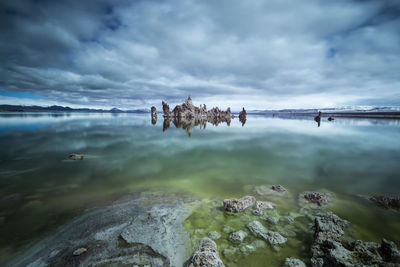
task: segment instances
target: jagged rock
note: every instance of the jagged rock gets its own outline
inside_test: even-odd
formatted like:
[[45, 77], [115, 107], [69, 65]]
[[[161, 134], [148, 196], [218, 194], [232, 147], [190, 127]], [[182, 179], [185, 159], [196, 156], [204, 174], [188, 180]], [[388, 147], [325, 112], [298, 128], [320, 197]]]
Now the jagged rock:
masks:
[[169, 117], [170, 115], [170, 108], [168, 104], [166, 102], [162, 101], [163, 112], [163, 116], [165, 117]]
[[247, 237], [247, 233], [241, 230], [233, 232], [229, 235], [228, 239], [232, 242], [235, 243], [239, 243], [243, 242], [243, 240]]
[[151, 108], [151, 117], [153, 126], [155, 123], [156, 125], [157, 119], [157, 111], [155, 107], [153, 105]]
[[267, 241], [272, 245], [276, 245], [277, 244], [281, 245], [285, 243], [286, 243], [287, 239], [279, 234], [280, 233], [269, 231], [267, 231], [262, 224], [258, 221], [253, 221], [249, 223], [248, 222], [247, 226], [251, 233], [257, 237], [261, 237]]
[[209, 238], [214, 239], [212, 240], [217, 240], [221, 237], [221, 233], [220, 235], [219, 233], [215, 231], [212, 231], [208, 233]]
[[320, 213], [315, 216], [314, 229], [314, 241], [311, 249], [312, 255], [311, 262], [313, 267], [332, 266], [399, 266], [400, 262], [400, 255], [395, 244], [391, 241], [383, 240], [380, 246], [374, 242], [366, 242], [359, 240], [354, 241], [344, 236], [346, 227], [348, 226], [348, 222], [329, 212], [327, 213]]
[[79, 154], [70, 154], [69, 157], [69, 159], [74, 160], [83, 160], [84, 158], [84, 156]]
[[73, 253], [74, 256], [78, 256], [88, 251], [86, 250], [88, 249], [81, 247], [83, 248], [80, 248], [76, 249]]
[[224, 207], [225, 211], [236, 213], [244, 210], [249, 207], [253, 206], [256, 200], [253, 196], [246, 196], [239, 199], [234, 198], [230, 199], [225, 199], [223, 202]]
[[188, 262], [187, 266], [190, 267], [203, 267], [207, 266], [214, 267], [220, 267], [225, 266], [219, 256], [217, 247], [216, 243], [212, 240], [206, 237], [199, 241], [199, 243], [196, 249], [191, 257]]
[[247, 113], [245, 109], [244, 108], [243, 106], [241, 113], [240, 111], [239, 116], [239, 120], [242, 124], [243, 127], [246, 122]]
[[256, 201], [253, 206], [253, 214], [258, 215], [263, 215], [265, 210], [270, 210], [274, 209], [273, 204], [271, 202], [263, 201]]
[[306, 267], [305, 263], [302, 261], [298, 259], [294, 258], [287, 258], [286, 257], [284, 266], [287, 267]]
[[370, 196], [369, 200], [375, 203], [377, 206], [388, 209], [392, 209], [399, 210], [400, 208], [400, 197], [395, 198], [384, 196], [380, 196], [376, 195], [371, 197]]
[[330, 192], [322, 192], [324, 193], [309, 191], [305, 191], [299, 195], [299, 204], [302, 206], [307, 206], [312, 209], [319, 209], [323, 208], [328, 204], [334, 199], [334, 194]]

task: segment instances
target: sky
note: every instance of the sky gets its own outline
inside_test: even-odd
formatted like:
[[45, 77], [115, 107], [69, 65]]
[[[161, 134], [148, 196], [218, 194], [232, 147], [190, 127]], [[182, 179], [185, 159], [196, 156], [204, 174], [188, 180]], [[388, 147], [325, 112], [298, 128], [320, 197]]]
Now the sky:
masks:
[[400, 1], [396, 0], [263, 0], [206, 0], [202, 1], [184, 0], [138, 0], [134, 1], [108, 0], [16, 0], [0, 2], [0, 104], [67, 105], [71, 107], [138, 109], [154, 106], [161, 109], [161, 101], [165, 100], [172, 105], [181, 103], [190, 95], [196, 105], [204, 103], [209, 107], [216, 106], [238, 110], [242, 107], [252, 109], [317, 108], [352, 106], [400, 106]]

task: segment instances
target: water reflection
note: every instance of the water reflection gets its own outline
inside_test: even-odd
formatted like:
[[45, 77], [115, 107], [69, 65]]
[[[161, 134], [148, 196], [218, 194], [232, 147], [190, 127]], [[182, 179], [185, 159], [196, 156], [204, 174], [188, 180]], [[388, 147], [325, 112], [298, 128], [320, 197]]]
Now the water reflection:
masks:
[[[180, 117], [176, 117], [172, 118], [166, 117], [163, 122], [163, 132], [167, 130], [170, 126], [171, 121], [175, 126], [177, 128], [179, 128], [185, 130], [189, 137], [190, 136], [192, 135], [192, 132], [195, 127], [199, 126], [200, 129], [205, 129], [208, 123], [212, 124], [214, 126], [218, 126], [218, 125], [223, 123], [227, 125], [228, 126], [230, 126], [231, 122], [231, 117], [222, 117], [202, 118], [184, 119]], [[152, 123], [153, 125], [156, 123], [153, 123], [153, 117], [152, 119]], [[244, 123], [242, 123], [243, 127]]]

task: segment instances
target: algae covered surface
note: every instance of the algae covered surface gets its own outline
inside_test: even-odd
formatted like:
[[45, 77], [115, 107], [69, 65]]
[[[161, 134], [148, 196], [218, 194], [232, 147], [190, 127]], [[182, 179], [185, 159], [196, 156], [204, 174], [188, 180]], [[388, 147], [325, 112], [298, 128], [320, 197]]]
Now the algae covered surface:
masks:
[[[399, 211], [381, 209], [361, 196], [378, 195], [399, 196], [400, 123], [396, 120], [338, 119], [332, 122], [323, 121], [319, 128], [312, 119], [288, 119], [257, 116], [249, 116], [244, 126], [237, 120], [233, 120], [230, 126], [223, 124], [216, 126], [208, 124], [205, 129], [194, 128], [190, 137], [184, 130], [172, 126], [164, 132], [162, 119], [152, 126], [150, 114], [60, 114], [56, 116], [48, 114], [18, 116], [13, 114], [0, 117], [0, 263], [5, 263], [33, 244], [70, 220], [91, 209], [102, 207], [114, 199], [134, 191], [148, 190], [161, 191], [171, 195], [182, 192], [200, 199], [200, 204], [192, 207], [192, 213], [183, 224], [190, 234], [193, 249], [199, 239], [214, 231], [222, 235], [216, 240], [221, 258], [227, 266], [281, 266], [286, 257], [297, 257], [309, 264], [309, 247], [312, 241], [311, 219], [298, 203], [298, 195], [304, 191], [333, 192], [336, 198], [325, 209], [351, 222], [351, 236], [362, 240], [379, 242], [383, 237], [400, 244]], [[222, 208], [222, 199], [252, 195], [259, 200], [270, 201], [275, 204], [275, 210], [266, 212], [263, 216], [255, 216], [250, 209], [236, 215], [226, 214]], [[289, 240], [282, 247], [274, 247], [251, 234], [245, 225], [254, 220], [260, 221], [266, 229], [279, 232]], [[260, 185], [269, 186], [281, 183], [289, 192], [283, 197], [257, 195], [253, 188]], [[249, 233], [242, 244], [233, 244], [228, 239], [229, 232], [235, 230], [242, 230]], [[294, 223], [279, 222], [274, 224], [266, 220], [272, 217], [278, 219], [283, 216], [293, 216]], [[84, 156], [84, 160], [72, 161], [67, 158], [72, 152]], [[259, 247], [253, 251], [247, 251], [242, 247], [254, 243]]]

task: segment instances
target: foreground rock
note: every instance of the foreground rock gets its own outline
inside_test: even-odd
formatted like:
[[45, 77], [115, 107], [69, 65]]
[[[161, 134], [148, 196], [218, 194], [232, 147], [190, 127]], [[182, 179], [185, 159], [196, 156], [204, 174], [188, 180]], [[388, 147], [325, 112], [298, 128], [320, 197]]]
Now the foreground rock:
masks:
[[249, 223], [248, 222], [247, 227], [251, 233], [257, 237], [261, 237], [267, 241], [272, 245], [281, 245], [285, 243], [286, 243], [287, 239], [278, 233], [277, 232], [267, 231], [263, 225], [258, 221], [253, 221]]
[[256, 201], [256, 199], [252, 196], [246, 196], [239, 199], [234, 198], [230, 199], [225, 199], [223, 202], [224, 209], [229, 212], [236, 213], [244, 210], [252, 206], [253, 206]]
[[311, 262], [313, 267], [332, 266], [400, 266], [400, 254], [396, 246], [393, 242], [383, 239], [380, 245], [374, 242], [366, 242], [359, 240], [354, 240], [344, 237], [345, 229], [348, 225], [348, 222], [329, 212], [327, 213], [320, 213], [315, 216], [314, 229], [314, 241], [311, 249], [312, 255]]
[[173, 256], [178, 255], [182, 255], [186, 249], [176, 245], [187, 237], [184, 230], [182, 229], [183, 221], [188, 212], [184, 207], [178, 206], [154, 205], [149, 211], [142, 213], [135, 217], [129, 225], [123, 229], [120, 236], [126, 243], [129, 246], [140, 244], [150, 247], [155, 253], [164, 263], [168, 263], [173, 266], [180, 266], [184, 263]]
[[[201, 239], [197, 247], [187, 264], [188, 267], [221, 267], [225, 266], [219, 256], [217, 246], [215, 242], [209, 238], [205, 237], [205, 238]], [[178, 265], [181, 266], [183, 265]]]
[[178, 196], [149, 194], [142, 193], [99, 210], [83, 215], [36, 245], [19, 258], [9, 263], [9, 266], [114, 266], [130, 265], [147, 266], [182, 266], [190, 256], [190, 243], [189, 236], [182, 224], [190, 213], [181, 203], [192, 203], [191, 199]]
[[304, 207], [307, 207], [313, 209], [320, 209], [325, 208], [328, 204], [334, 200], [334, 194], [330, 192], [322, 192], [324, 193], [319, 192], [309, 191], [305, 191], [299, 195], [299, 204]]
[[387, 209], [391, 209], [400, 210], [400, 197], [395, 198], [384, 196], [380, 196], [376, 195], [371, 197], [368, 199], [377, 205], [378, 206]]

